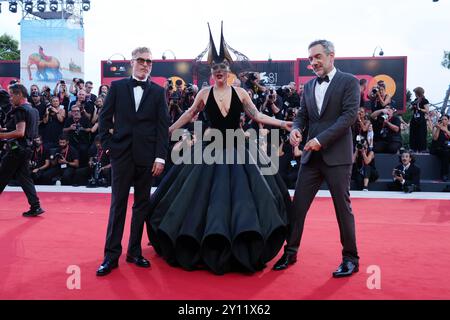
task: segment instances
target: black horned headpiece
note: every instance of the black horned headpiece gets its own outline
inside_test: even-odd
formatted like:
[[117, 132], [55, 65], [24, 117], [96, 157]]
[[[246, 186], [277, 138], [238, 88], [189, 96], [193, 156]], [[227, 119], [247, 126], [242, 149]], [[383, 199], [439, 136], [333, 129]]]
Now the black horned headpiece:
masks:
[[208, 22], [209, 36], [209, 43], [206, 49], [199, 55], [197, 57], [194, 61], [200, 62], [207, 52], [208, 53], [207, 57], [207, 61], [209, 65], [216, 63], [220, 63], [226, 60], [230, 65], [234, 60], [229, 52], [231, 52], [236, 56], [235, 61], [248, 61], [248, 57], [234, 49], [229, 46], [226, 42], [224, 38], [223, 31], [223, 21], [221, 24], [221, 36], [219, 52], [218, 54], [212, 35], [211, 30], [209, 23]]

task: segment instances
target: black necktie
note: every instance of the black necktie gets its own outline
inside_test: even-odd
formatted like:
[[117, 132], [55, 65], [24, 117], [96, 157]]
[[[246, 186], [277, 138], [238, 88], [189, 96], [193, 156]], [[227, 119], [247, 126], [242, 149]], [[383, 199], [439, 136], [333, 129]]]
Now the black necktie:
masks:
[[147, 82], [145, 81], [139, 81], [133, 78], [132, 81], [133, 88], [139, 86], [144, 90], [147, 84]]
[[330, 80], [328, 76], [328, 75], [322, 78], [320, 77], [318, 77], [317, 80], [319, 84], [319, 85], [323, 83], [323, 82], [327, 82], [327, 84]]

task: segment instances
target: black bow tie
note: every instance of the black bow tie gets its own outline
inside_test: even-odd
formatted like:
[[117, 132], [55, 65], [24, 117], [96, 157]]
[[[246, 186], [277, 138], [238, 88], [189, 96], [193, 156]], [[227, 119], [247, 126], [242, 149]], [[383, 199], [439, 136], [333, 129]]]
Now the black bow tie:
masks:
[[145, 81], [139, 81], [133, 78], [132, 81], [133, 88], [134, 87], [140, 86], [142, 89], [146, 89], [144, 88], [146, 87], [148, 83]]
[[328, 75], [322, 78], [320, 77], [317, 78], [318, 83], [321, 84], [324, 82], [327, 82], [327, 84], [330, 80], [328, 76]]

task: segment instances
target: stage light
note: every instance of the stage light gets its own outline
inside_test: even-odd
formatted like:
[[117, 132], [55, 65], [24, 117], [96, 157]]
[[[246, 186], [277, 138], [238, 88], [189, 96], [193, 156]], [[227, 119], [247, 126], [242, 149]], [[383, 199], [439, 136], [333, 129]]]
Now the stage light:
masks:
[[26, 2], [25, 0], [24, 8], [27, 13], [32, 13], [33, 9], [33, 2], [31, 0], [27, 0]]
[[122, 57], [125, 62], [126, 58], [123, 54], [119, 53], [115, 53], [111, 55], [106, 62], [106, 63], [110, 65], [112, 64], [112, 59], [110, 59], [116, 55], [118, 55]]
[[176, 57], [174, 52], [170, 49], [166, 50], [165, 50], [162, 55], [162, 59], [165, 60], [167, 59], [167, 57], [166, 53], [168, 52], [172, 54], [174, 60], [176, 60]]
[[379, 49], [380, 49], [379, 53], [378, 54], [379, 56], [383, 56], [384, 55], [384, 51], [383, 50], [380, 46], [376, 46], [373, 52], [372, 58], [373, 57], [375, 57], [376, 50]]
[[13, 13], [17, 13], [17, 1], [9, 1], [9, 11]]
[[37, 3], [37, 10], [40, 12], [44, 12], [46, 8], [46, 2], [43, 0], [39, 0]]
[[73, 11], [75, 3], [75, 1], [73, 0], [67, 0], [66, 3], [66, 10], [69, 11]]
[[82, 3], [82, 8], [85, 12], [86, 11], [90, 10], [90, 0], [83, 0]]
[[56, 0], [51, 0], [50, 3], [50, 10], [53, 12], [57, 12], [58, 10], [58, 1]]

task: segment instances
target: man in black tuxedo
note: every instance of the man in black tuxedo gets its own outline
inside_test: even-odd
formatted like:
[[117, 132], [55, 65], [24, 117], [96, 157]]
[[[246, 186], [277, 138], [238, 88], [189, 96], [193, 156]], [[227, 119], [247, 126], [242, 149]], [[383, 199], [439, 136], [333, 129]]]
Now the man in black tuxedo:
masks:
[[153, 177], [159, 176], [163, 171], [168, 148], [168, 109], [163, 88], [150, 81], [149, 77], [152, 67], [152, 57], [150, 49], [141, 46], [132, 52], [132, 77], [113, 82], [99, 116], [99, 133], [104, 150], [109, 150], [111, 162], [112, 181], [112, 194], [110, 212], [103, 262], [97, 271], [98, 276], [106, 275], [118, 266], [118, 260], [122, 251], [121, 242], [123, 234], [130, 186], [134, 185], [134, 200], [130, 236], [126, 261], [146, 268], [150, 267], [150, 262], [142, 256], [141, 241], [145, 219], [149, 209], [149, 200]]
[[406, 193], [410, 193], [414, 191], [420, 191], [420, 168], [414, 164], [415, 160], [412, 155], [411, 151], [404, 151], [400, 157], [401, 164], [396, 167], [392, 173], [393, 178], [393, 182], [387, 185], [390, 191], [403, 191]]
[[312, 42], [309, 46], [309, 61], [314, 71], [318, 77], [310, 81], [305, 85], [299, 111], [294, 121], [293, 129], [290, 135], [290, 141], [293, 146], [298, 146], [302, 140], [305, 128], [309, 127], [307, 140], [301, 160], [301, 165], [296, 186], [289, 226], [287, 241], [283, 257], [274, 265], [273, 270], [282, 270], [296, 262], [306, 215], [311, 204], [323, 181], [326, 181], [333, 199], [343, 247], [343, 262], [333, 274], [334, 278], [348, 276], [358, 271], [359, 258], [357, 253], [354, 218], [351, 207], [350, 194], [349, 190], [352, 167], [352, 134], [351, 127], [355, 122], [360, 101], [359, 81], [351, 75], [337, 70], [334, 66], [334, 45], [325, 39]]

